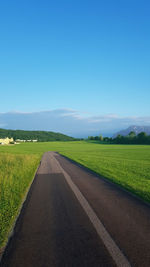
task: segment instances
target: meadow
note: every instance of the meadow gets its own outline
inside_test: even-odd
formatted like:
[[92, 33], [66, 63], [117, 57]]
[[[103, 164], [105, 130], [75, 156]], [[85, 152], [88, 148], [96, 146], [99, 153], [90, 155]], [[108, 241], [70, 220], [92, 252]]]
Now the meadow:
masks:
[[100, 144], [96, 142], [76, 141], [71, 142], [58, 142], [36, 143], [27, 143], [9, 146], [0, 146], [0, 222], [0, 248], [4, 244], [13, 221], [18, 211], [20, 204], [29, 185], [32, 180], [42, 154], [47, 151], [56, 151], [89, 168], [98, 174], [103, 176], [138, 196], [144, 200], [150, 203], [150, 146], [142, 145], [110, 145]]
[[22, 202], [25, 194], [31, 182], [40, 160], [40, 155], [20, 155], [15, 154], [0, 153], [0, 248], [5, 244], [13, 223], [18, 213], [20, 205]]

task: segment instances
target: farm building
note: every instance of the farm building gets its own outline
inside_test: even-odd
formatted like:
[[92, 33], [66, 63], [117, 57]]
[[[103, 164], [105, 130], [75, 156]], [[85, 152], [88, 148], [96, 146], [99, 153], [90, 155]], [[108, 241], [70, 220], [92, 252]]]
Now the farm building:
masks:
[[17, 138], [16, 142], [37, 142], [39, 140], [28, 140], [24, 139], [26, 140], [18, 139]]
[[8, 137], [0, 139], [0, 145], [7, 145], [11, 143], [12, 142], [14, 142], [13, 138], [9, 138]]

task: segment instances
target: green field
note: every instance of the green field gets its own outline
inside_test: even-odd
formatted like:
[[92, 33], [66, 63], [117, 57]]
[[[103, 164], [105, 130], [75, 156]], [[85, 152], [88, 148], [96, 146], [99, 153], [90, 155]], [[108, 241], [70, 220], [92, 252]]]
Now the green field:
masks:
[[9, 146], [0, 146], [0, 229], [0, 248], [4, 244], [13, 221], [18, 211], [20, 204], [29, 185], [32, 180], [42, 154], [46, 151], [57, 151], [66, 156], [76, 161], [92, 170], [116, 183], [137, 195], [146, 201], [150, 203], [150, 146], [138, 145], [105, 145], [92, 142], [79, 141], [73, 142], [60, 142], [38, 143], [27, 143]]
[[33, 177], [40, 160], [40, 155], [30, 155], [4, 154], [0, 153], [0, 248], [4, 245], [10, 230], [10, 228], [14, 221], [18, 213], [18, 210], [22, 201], [29, 185]]

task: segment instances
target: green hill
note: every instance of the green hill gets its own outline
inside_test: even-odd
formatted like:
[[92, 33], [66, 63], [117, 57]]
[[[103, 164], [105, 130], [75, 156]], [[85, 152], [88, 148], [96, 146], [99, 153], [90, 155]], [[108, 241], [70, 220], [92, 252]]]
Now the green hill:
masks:
[[0, 138], [11, 137], [15, 140], [19, 139], [24, 140], [36, 140], [40, 142], [55, 141], [71, 141], [75, 140], [75, 138], [59, 133], [57, 133], [49, 131], [30, 131], [20, 130], [0, 129]]

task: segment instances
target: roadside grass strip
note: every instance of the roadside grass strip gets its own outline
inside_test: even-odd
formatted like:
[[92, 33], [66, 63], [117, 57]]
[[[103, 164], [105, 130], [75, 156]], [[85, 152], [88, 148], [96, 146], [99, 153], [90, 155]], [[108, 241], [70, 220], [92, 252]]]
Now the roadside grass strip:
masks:
[[21, 204], [27, 189], [33, 177], [39, 163], [40, 159], [40, 155], [26, 155], [6, 154], [2, 153], [4, 154], [0, 154], [0, 248], [4, 247], [7, 240], [8, 236], [14, 221], [17, 215]]

